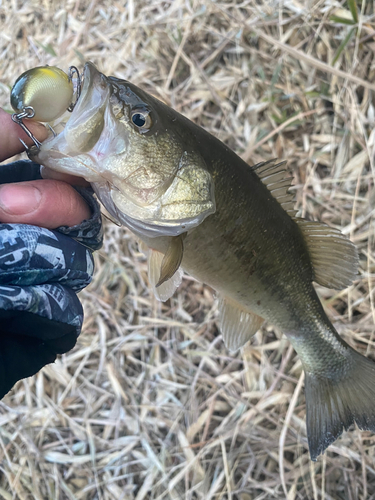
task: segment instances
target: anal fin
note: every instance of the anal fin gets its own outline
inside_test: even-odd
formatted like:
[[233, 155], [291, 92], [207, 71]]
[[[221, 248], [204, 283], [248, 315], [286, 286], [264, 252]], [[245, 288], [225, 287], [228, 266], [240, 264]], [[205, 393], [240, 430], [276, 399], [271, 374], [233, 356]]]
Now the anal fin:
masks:
[[241, 305], [227, 297], [220, 297], [218, 306], [220, 312], [219, 321], [219, 325], [226, 347], [230, 350], [236, 350], [243, 346], [259, 329], [264, 322], [263, 318], [248, 310], [243, 308]]

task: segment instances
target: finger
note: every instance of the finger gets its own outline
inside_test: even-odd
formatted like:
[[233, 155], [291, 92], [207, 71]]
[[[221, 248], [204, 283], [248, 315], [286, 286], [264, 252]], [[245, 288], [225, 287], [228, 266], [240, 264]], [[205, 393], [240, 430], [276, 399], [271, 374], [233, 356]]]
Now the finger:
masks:
[[76, 176], [55, 171], [47, 167], [42, 166], [40, 171], [41, 175], [44, 179], [48, 179], [61, 180], [70, 184], [80, 186], [86, 187], [91, 185], [86, 180], [81, 177]]
[[62, 181], [48, 180], [35, 180], [37, 181], [22, 182], [14, 184], [5, 184], [0, 186], [0, 221], [3, 223], [21, 223], [41, 226], [49, 229], [53, 229], [62, 226], [73, 226], [82, 222], [82, 221], [90, 218], [91, 214], [89, 207], [80, 195], [68, 184]]
[[[16, 154], [23, 152], [25, 149], [19, 140], [20, 138], [29, 146], [33, 145], [33, 142], [22, 129], [22, 128], [11, 119], [11, 115], [7, 113], [2, 109], [0, 107], [0, 162]], [[24, 123], [39, 141], [43, 141], [48, 135], [46, 128], [40, 123], [25, 119]]]

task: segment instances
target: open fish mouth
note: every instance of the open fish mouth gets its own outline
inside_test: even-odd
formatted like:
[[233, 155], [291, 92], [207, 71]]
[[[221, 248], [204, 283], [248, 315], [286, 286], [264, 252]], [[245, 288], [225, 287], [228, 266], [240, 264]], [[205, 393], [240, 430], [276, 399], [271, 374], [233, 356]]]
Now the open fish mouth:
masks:
[[[80, 95], [69, 118], [66, 122], [62, 131], [56, 135], [48, 138], [37, 148], [32, 148], [29, 154], [30, 158], [57, 171], [84, 177], [87, 181], [92, 182], [100, 181], [103, 177], [104, 172], [100, 172], [94, 164], [95, 156], [95, 148], [103, 132], [105, 125], [105, 112], [108, 106], [109, 99], [112, 91], [112, 87], [107, 78], [101, 73], [96, 68], [92, 63], [86, 63], [82, 77], [83, 84]], [[82, 154], [86, 154], [85, 162], [80, 158]]]

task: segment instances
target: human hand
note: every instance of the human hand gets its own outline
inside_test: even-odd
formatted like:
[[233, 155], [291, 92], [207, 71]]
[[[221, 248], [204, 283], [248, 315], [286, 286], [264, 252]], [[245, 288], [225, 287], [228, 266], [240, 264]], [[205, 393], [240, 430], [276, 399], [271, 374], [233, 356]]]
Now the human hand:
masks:
[[[83, 318], [83, 310], [76, 293], [90, 283], [93, 271], [92, 251], [100, 247], [102, 236], [100, 210], [89, 189], [78, 188], [79, 194], [68, 182], [82, 185], [82, 179], [63, 176], [65, 181], [40, 178], [39, 165], [29, 161], [20, 161], [0, 166], [0, 400], [18, 380], [34, 374], [44, 366], [54, 361], [57, 355], [67, 352], [74, 346], [81, 329]], [[23, 150], [19, 137], [30, 145], [30, 140], [5, 112], [0, 109], [0, 158], [5, 159]], [[47, 134], [42, 125], [33, 122], [26, 124], [39, 140], [43, 140]], [[58, 228], [55, 231], [46, 228]]]
[[[49, 177], [55, 177], [52, 179], [34, 180], [23, 182], [4, 184], [0, 185], [0, 222], [5, 223], [19, 223], [30, 224], [52, 229], [62, 226], [73, 226], [90, 217], [90, 209], [84, 200], [70, 184], [81, 185], [88, 185], [81, 179], [76, 177], [50, 173]], [[32, 141], [16, 123], [12, 121], [11, 116], [0, 108], [0, 162], [25, 150], [18, 138], [22, 139], [27, 145], [32, 145]], [[38, 140], [43, 141], [47, 136], [47, 132], [44, 126], [39, 123], [28, 120], [24, 120], [28, 127]], [[5, 166], [0, 166], [1, 170]]]

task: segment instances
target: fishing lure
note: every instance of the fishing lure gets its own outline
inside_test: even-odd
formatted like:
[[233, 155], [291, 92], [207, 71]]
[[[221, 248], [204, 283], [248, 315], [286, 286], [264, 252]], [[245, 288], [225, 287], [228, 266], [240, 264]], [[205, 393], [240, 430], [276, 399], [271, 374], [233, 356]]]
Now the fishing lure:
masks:
[[[66, 73], [58, 67], [50, 66], [41, 66], [29, 70], [20, 75], [16, 81], [11, 91], [11, 104], [15, 112], [12, 116], [13, 121], [20, 125], [25, 132], [33, 141], [38, 149], [41, 143], [34, 136], [23, 122], [24, 117], [25, 118], [41, 122], [51, 122], [62, 116], [67, 111], [72, 112], [79, 97], [81, 90], [81, 79], [78, 69], [74, 66], [70, 67], [68, 73]], [[76, 74], [76, 90], [74, 90], [73, 79], [74, 74]], [[24, 146], [28, 149], [24, 142], [20, 139]], [[76, 93], [76, 97], [74, 102], [74, 93]], [[54, 134], [52, 127], [50, 127]]]

